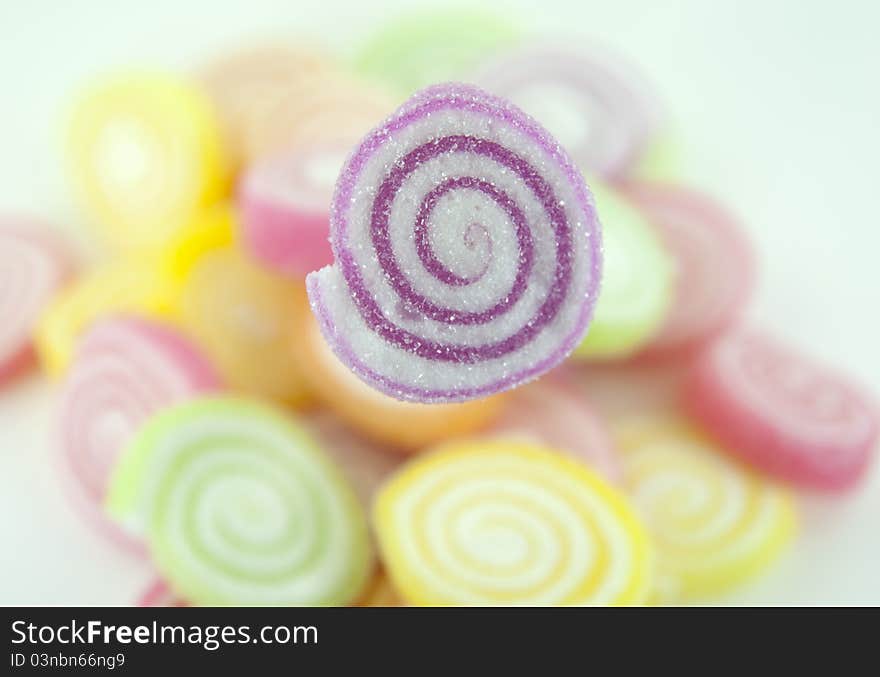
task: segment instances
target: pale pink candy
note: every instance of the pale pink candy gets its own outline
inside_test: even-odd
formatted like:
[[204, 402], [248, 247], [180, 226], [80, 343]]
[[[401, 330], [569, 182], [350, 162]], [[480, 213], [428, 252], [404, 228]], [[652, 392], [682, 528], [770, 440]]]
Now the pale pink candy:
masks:
[[755, 261], [750, 243], [736, 219], [714, 200], [689, 189], [661, 184], [631, 183], [623, 187], [624, 194], [640, 209], [658, 230], [677, 267], [674, 303], [661, 329], [643, 353], [641, 357], [687, 356], [721, 334], [736, 321], [753, 292], [755, 279]]
[[146, 419], [163, 408], [220, 387], [220, 380], [212, 366], [189, 341], [172, 328], [152, 321], [119, 314], [94, 323], [78, 344], [74, 360], [61, 392], [59, 419], [59, 438], [64, 474], [74, 500], [108, 535], [115, 536], [125, 545], [139, 546], [138, 542], [123, 534], [103, 519], [101, 508], [110, 475], [116, 460], [132, 435]]
[[574, 383], [566, 373], [558, 369], [548, 376], [514, 391], [500, 418], [487, 434], [494, 437], [501, 436], [534, 441], [559, 450], [583, 462], [610, 481], [616, 482], [620, 481], [621, 471], [611, 438], [599, 415], [589, 402], [585, 392]]
[[35, 364], [35, 355], [32, 340], [33, 329], [45, 306], [59, 289], [70, 277], [74, 269], [73, 258], [65, 243], [45, 227], [21, 218], [0, 216], [0, 384], [12, 379]]
[[347, 144], [340, 142], [328, 142], [299, 147], [257, 163], [245, 175], [238, 194], [238, 204], [241, 218], [243, 243], [253, 256], [269, 268], [285, 274], [300, 277], [331, 263], [333, 258], [329, 241], [329, 208], [336, 178], [348, 152], [355, 142]]
[[694, 366], [685, 385], [686, 405], [695, 418], [725, 446], [728, 451], [777, 478], [808, 487], [826, 490], [843, 490], [855, 484], [866, 470], [880, 435], [880, 414], [874, 401], [845, 377], [801, 355], [779, 342], [756, 332], [742, 330], [719, 340]]
[[305, 420], [322, 447], [338, 466], [350, 483], [367, 510], [371, 509], [373, 497], [385, 480], [400, 464], [402, 460], [400, 454], [386, 451], [379, 445], [360, 437], [350, 429], [344, 426], [333, 416], [326, 412], [315, 412]]
[[185, 607], [189, 605], [174, 593], [162, 579], [157, 578], [151, 583], [138, 599], [136, 603], [136, 607]]

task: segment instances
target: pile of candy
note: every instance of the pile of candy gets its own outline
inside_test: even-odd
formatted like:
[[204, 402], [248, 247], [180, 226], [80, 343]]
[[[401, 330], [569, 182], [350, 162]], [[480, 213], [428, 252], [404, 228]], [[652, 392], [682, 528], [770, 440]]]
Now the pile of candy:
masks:
[[[228, 56], [192, 74], [131, 73], [93, 85], [74, 105], [68, 149], [69, 172], [105, 253], [104, 262], [85, 271], [52, 229], [12, 215], [0, 219], [0, 382], [7, 385], [36, 363], [60, 384], [56, 439], [62, 478], [77, 509], [110, 539], [153, 562], [158, 576], [141, 605], [550, 605], [672, 603], [708, 599], [768, 568], [792, 540], [796, 522], [793, 488], [842, 492], [853, 489], [865, 473], [880, 434], [880, 416], [871, 398], [845, 378], [747, 325], [741, 316], [754, 288], [755, 259], [736, 219], [706, 195], [677, 185], [667, 120], [656, 95], [625, 60], [602, 50], [538, 42], [493, 17], [456, 15], [407, 18], [385, 28], [348, 63], [305, 48], [260, 47]], [[624, 384], [659, 369], [676, 375], [662, 407], [627, 406], [612, 416], [589, 399], [595, 381]]]

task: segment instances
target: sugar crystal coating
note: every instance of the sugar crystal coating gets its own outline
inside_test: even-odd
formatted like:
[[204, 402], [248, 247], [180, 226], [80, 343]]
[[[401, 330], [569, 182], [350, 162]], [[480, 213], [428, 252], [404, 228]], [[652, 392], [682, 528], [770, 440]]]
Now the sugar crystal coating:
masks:
[[310, 301], [326, 339], [343, 362], [368, 384], [400, 400], [444, 402], [473, 399], [513, 387], [536, 377], [561, 362], [584, 335], [598, 291], [601, 262], [600, 232], [590, 191], [562, 148], [540, 126], [514, 106], [471, 86], [448, 84], [429, 88], [412, 97], [387, 121], [368, 135], [348, 160], [339, 179], [331, 210], [331, 242], [336, 262], [306, 278]]

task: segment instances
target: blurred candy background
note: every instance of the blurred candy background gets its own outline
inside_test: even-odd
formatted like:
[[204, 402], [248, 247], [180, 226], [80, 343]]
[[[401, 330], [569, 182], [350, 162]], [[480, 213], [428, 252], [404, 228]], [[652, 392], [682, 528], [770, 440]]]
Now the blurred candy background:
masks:
[[[411, 3], [157, 2], [8, 3], [1, 9], [0, 78], [6, 88], [0, 133], [0, 298], [7, 328], [28, 299], [11, 289], [35, 233], [45, 288], [67, 286], [41, 319], [37, 345], [42, 367], [7, 382], [0, 363], [0, 603], [135, 603], [157, 577], [142, 544], [109, 523], [97, 507], [115, 459], [77, 457], [78, 449], [118, 447], [153, 410], [225, 387], [299, 413], [364, 501], [411, 452], [471, 434], [540, 441], [597, 470], [591, 481], [614, 484], [644, 525], [656, 555], [648, 601], [725, 603], [880, 602], [880, 467], [871, 461], [876, 448], [876, 394], [880, 389], [875, 255], [880, 239], [872, 198], [880, 153], [880, 93], [873, 84], [878, 11], [871, 3], [775, 2], [487, 2], [469, 6]], [[594, 185], [606, 240], [605, 290], [589, 337], [561, 371], [508, 397], [423, 409], [401, 408], [366, 388], [334, 360], [307, 309], [300, 284], [303, 274], [329, 262], [323, 213], [339, 163], [358, 138], [419, 87], [446, 78], [471, 81], [518, 101], [558, 136]], [[84, 433], [85, 421], [121, 398], [100, 371], [109, 354], [133, 361], [151, 386], [141, 408]], [[399, 599], [385, 579], [373, 578], [360, 601]], [[378, 523], [383, 554], [394, 554], [391, 519]], [[147, 143], [132, 144], [131, 119], [145, 123]], [[578, 92], [590, 92], [594, 106], [579, 110]], [[346, 585], [369, 573], [354, 562]], [[157, 349], [170, 377], [151, 367]], [[384, 505], [408, 490], [400, 479]], [[412, 482], [431, 469], [413, 465]], [[705, 338], [724, 334], [712, 351]]]

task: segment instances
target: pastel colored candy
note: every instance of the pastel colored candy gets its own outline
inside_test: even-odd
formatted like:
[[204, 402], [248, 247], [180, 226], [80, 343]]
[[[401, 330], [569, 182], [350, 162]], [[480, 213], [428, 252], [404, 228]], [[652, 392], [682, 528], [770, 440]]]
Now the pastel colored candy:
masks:
[[97, 318], [110, 313], [123, 312], [162, 318], [173, 316], [179, 286], [163, 276], [152, 259], [136, 259], [120, 259], [92, 270], [64, 289], [46, 308], [39, 322], [36, 335], [36, 345], [43, 368], [50, 376], [57, 377], [65, 371], [73, 356], [78, 338]]
[[587, 398], [586, 393], [564, 374], [554, 372], [540, 380], [517, 389], [511, 395], [499, 418], [489, 431], [489, 435], [531, 441], [556, 449], [586, 464], [604, 478], [615, 483], [619, 482], [621, 476], [619, 462], [608, 431], [600, 417]]
[[592, 199], [582, 177], [559, 146], [543, 129], [513, 106], [467, 85], [451, 84], [429, 88], [413, 97], [380, 127], [369, 134], [349, 158], [338, 181], [331, 212], [331, 239], [336, 263], [307, 276], [308, 296], [326, 339], [344, 364], [373, 388], [398, 399], [428, 403], [463, 401], [490, 395], [529, 381], [560, 363], [584, 336], [598, 291], [601, 263], [600, 231]]
[[727, 457], [710, 441], [692, 427], [674, 418], [662, 419], [633, 419], [621, 423], [616, 430], [616, 439], [622, 454], [626, 487], [644, 519], [656, 547], [658, 576], [653, 596], [654, 601], [669, 603], [718, 594], [760, 573], [776, 560], [793, 536], [796, 515], [791, 496]]
[[134, 316], [114, 315], [94, 323], [78, 342], [74, 361], [67, 373], [60, 397], [58, 421], [58, 438], [64, 476], [76, 505], [84, 509], [88, 517], [103, 527], [101, 509], [111, 472], [120, 454], [142, 424], [159, 410], [221, 387], [220, 380], [213, 368], [190, 341], [169, 326]]
[[0, 385], [20, 375], [35, 363], [35, 355], [32, 337], [40, 316], [51, 299], [73, 274], [74, 263], [67, 246], [49, 230], [24, 218], [12, 216], [0, 216], [0, 319]]
[[199, 211], [192, 220], [172, 236], [159, 255], [159, 265], [164, 275], [178, 283], [184, 283], [197, 263], [208, 253], [216, 250], [230, 248], [235, 242], [235, 235], [238, 228], [238, 220], [234, 210], [229, 203], [221, 202]]
[[221, 605], [340, 605], [355, 602], [370, 577], [372, 563], [366, 518], [355, 495], [337, 469], [299, 423], [277, 410], [255, 402], [230, 397], [193, 400], [158, 414], [143, 426], [120, 460], [110, 486], [106, 509], [121, 525], [145, 537], [158, 572], [178, 595], [196, 606]]
[[131, 73], [106, 79], [85, 92], [75, 105], [69, 132], [69, 172], [87, 210], [104, 228], [104, 233], [111, 244], [126, 250], [158, 250], [201, 208], [219, 199], [228, 190], [230, 168], [224, 147], [220, 123], [209, 100], [199, 89], [172, 75]]
[[642, 214], [613, 189], [593, 184], [597, 207], [603, 230], [604, 262], [603, 281], [593, 320], [586, 338], [574, 352], [577, 359], [617, 359], [629, 356], [648, 343], [660, 328], [671, 306], [674, 280], [672, 263], [660, 240]]
[[650, 85], [636, 68], [619, 55], [599, 49], [545, 42], [527, 44], [499, 55], [472, 75], [472, 81], [511, 101], [545, 124], [583, 170], [610, 179], [625, 177], [636, 170], [663, 129], [665, 114], [664, 107]]
[[338, 417], [352, 428], [385, 448], [396, 451], [411, 452], [451, 437], [473, 433], [489, 426], [502, 410], [506, 399], [504, 394], [466, 402], [429, 405], [397, 400], [373, 389], [359, 379], [335, 356], [323, 337], [314, 318], [310, 317], [296, 339], [300, 363], [308, 366], [303, 371], [305, 379], [317, 398]]
[[154, 607], [185, 607], [189, 605], [174, 593], [162, 579], [158, 578], [151, 582], [138, 599], [135, 606], [143, 608]]
[[724, 445], [725, 450], [778, 479], [813, 489], [839, 491], [851, 488], [863, 477], [876, 450], [880, 436], [880, 411], [875, 400], [845, 376], [803, 355], [785, 344], [758, 331], [742, 329], [719, 340], [694, 366], [685, 386], [687, 408], [709, 432]]
[[355, 145], [351, 140], [360, 138], [393, 110], [395, 99], [384, 90], [344, 74], [327, 72], [305, 79], [272, 97], [259, 107], [251, 111], [244, 128], [243, 147], [245, 158], [249, 163], [309, 144], [343, 141]]
[[348, 142], [336, 141], [306, 145], [260, 162], [251, 167], [245, 175], [239, 189], [238, 203], [242, 218], [242, 239], [249, 252], [264, 265], [283, 274], [300, 277], [331, 263], [333, 259], [329, 241], [329, 209], [334, 185], [340, 169], [354, 141]]
[[383, 488], [374, 508], [374, 520], [384, 564], [399, 594], [411, 605], [541, 605], [637, 604], [645, 600], [650, 588], [651, 560], [647, 535], [624, 497], [580, 463], [540, 446], [512, 441], [479, 441], [451, 443], [410, 462]]
[[318, 411], [308, 415], [303, 422], [350, 483], [366, 510], [370, 509], [374, 497], [384, 482], [394, 471], [400, 463], [400, 456], [375, 443], [361, 437], [345, 426], [329, 411]]
[[260, 268], [236, 250], [228, 248], [208, 252], [195, 264], [182, 289], [180, 301], [180, 320], [184, 328], [197, 340], [211, 360], [216, 364], [226, 382], [239, 391], [296, 405], [303, 404], [308, 397], [301, 368], [292, 351], [308, 308], [302, 284], [280, 278]]
[[672, 305], [662, 326], [642, 353], [646, 357], [691, 354], [734, 324], [751, 296], [755, 285], [755, 261], [750, 243], [737, 220], [715, 201], [692, 190], [669, 185], [642, 183], [626, 184], [624, 193], [656, 229], [675, 264], [675, 288]]
[[226, 143], [237, 166], [243, 162], [246, 154], [245, 150], [254, 118], [259, 118], [262, 110], [273, 105], [275, 100], [301, 88], [304, 81], [327, 74], [335, 70], [333, 63], [328, 57], [313, 49], [282, 44], [251, 45], [223, 56], [206, 65], [199, 74], [199, 79], [212, 101], [223, 124]]
[[354, 65], [360, 73], [391, 84], [406, 95], [434, 83], [457, 79], [467, 75], [476, 66], [491, 55], [514, 43], [517, 39], [519, 31], [502, 17], [479, 11], [458, 9], [422, 12], [405, 15], [387, 24], [367, 41], [358, 52]]

